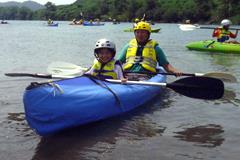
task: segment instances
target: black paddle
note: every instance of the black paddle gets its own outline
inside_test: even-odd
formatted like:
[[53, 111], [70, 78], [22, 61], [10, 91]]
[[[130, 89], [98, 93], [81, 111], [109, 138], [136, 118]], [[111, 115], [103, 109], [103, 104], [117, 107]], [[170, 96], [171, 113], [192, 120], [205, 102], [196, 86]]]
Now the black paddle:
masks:
[[187, 97], [210, 100], [217, 99], [223, 98], [222, 97], [224, 93], [224, 85], [222, 81], [218, 79], [214, 78], [206, 77], [187, 77], [175, 81], [171, 83], [162, 83], [143, 81], [131, 81], [123, 82], [120, 80], [107, 80], [107, 81], [115, 83], [128, 84], [144, 85], [157, 86], [165, 86], [169, 88], [170, 88], [176, 92], [186, 96], [188, 96]]
[[[128, 84], [146, 85], [155, 86], [165, 86], [172, 89], [173, 90], [180, 94], [184, 95], [188, 97], [202, 99], [211, 100], [218, 99], [222, 98], [222, 97], [224, 93], [224, 85], [222, 81], [218, 79], [214, 78], [206, 77], [187, 77], [175, 81], [171, 83], [160, 83], [156, 82], [140, 81], [130, 81], [122, 82], [121, 80], [117, 80], [107, 79], [107, 81], [115, 83]], [[65, 76], [56, 76], [48, 74], [41, 74], [21, 73], [5, 73], [6, 76], [15, 77], [25, 77], [46, 78], [56, 78], [60, 79], [73, 78], [73, 76], [69, 77]]]
[[224, 93], [224, 85], [222, 81], [218, 79], [214, 78], [204, 77], [186, 77], [188, 78], [183, 78], [176, 81], [172, 83], [167, 84], [167, 87], [172, 89], [178, 93], [193, 98], [206, 99], [210, 100], [217, 99], [223, 98], [222, 97]]
[[77, 76], [65, 76], [61, 75], [63, 76], [55, 75], [47, 74], [43, 74], [35, 73], [37, 74], [27, 73], [5, 73], [6, 76], [13, 77], [31, 77], [38, 78], [53, 79], [60, 79], [73, 78]]

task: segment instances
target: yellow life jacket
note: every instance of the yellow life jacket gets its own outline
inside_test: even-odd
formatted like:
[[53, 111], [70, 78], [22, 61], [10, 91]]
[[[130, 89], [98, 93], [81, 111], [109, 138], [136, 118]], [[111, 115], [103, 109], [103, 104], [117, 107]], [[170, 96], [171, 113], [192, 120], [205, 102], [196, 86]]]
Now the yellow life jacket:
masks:
[[227, 30], [226, 30], [223, 28], [221, 28], [221, 31], [217, 38], [228, 37], [229, 37], [229, 36], [231, 32]]
[[117, 79], [117, 74], [118, 73], [114, 72], [115, 65], [116, 63], [116, 59], [115, 61], [114, 59], [109, 62], [103, 66], [102, 65], [99, 61], [95, 59], [93, 66], [92, 65], [93, 71], [93, 76], [95, 76], [99, 78], [106, 79]]
[[136, 39], [132, 39], [129, 43], [129, 46], [127, 50], [126, 57], [126, 62], [123, 66], [124, 70], [130, 69], [133, 65], [134, 64], [139, 63], [143, 68], [152, 72], [156, 72], [157, 61], [156, 52], [154, 48], [158, 43], [156, 42], [157, 41], [151, 40], [145, 45], [141, 56], [136, 56], [138, 47], [137, 41]]

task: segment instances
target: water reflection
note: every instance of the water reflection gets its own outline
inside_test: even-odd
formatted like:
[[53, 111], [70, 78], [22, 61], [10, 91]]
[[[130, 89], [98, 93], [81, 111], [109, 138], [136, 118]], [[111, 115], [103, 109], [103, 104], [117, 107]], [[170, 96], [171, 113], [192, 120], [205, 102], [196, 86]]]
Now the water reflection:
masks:
[[220, 135], [224, 132], [224, 131], [222, 127], [219, 125], [213, 124], [209, 124], [204, 126], [199, 126], [188, 128], [187, 128], [183, 131], [178, 132], [174, 132], [178, 135], [174, 136], [174, 137], [178, 138], [184, 141], [191, 142], [195, 143], [195, 145], [205, 147], [211, 148], [219, 146], [223, 143], [225, 139]]
[[237, 107], [239, 107], [240, 105], [240, 99], [237, 98], [237, 95], [234, 91], [225, 89], [224, 91], [224, 95], [223, 98], [220, 99], [220, 100], [222, 103], [231, 104]]
[[[104, 121], [81, 127], [70, 130], [65, 131], [52, 137], [42, 138], [35, 151], [36, 152], [32, 160], [49, 160], [56, 159], [60, 160], [71, 159], [71, 160], [78, 159], [100, 159], [107, 153], [112, 152], [118, 140], [124, 138], [128, 139], [129, 143], [137, 138], [138, 136], [134, 134], [136, 133], [139, 135], [144, 137], [156, 135], [155, 131], [151, 126], [147, 126], [147, 129], [152, 131], [146, 132], [141, 132], [137, 127], [133, 128], [129, 131], [123, 130], [131, 127], [124, 127], [124, 125], [128, 125], [129, 119], [123, 121], [119, 119], [111, 119], [111, 122]], [[131, 131], [137, 131], [132, 133]], [[151, 132], [151, 134], [148, 133]]]
[[65, 131], [53, 136], [42, 138], [35, 151], [35, 155], [33, 156], [32, 160], [49, 160], [56, 159], [60, 160], [71, 159], [71, 160], [78, 159], [99, 159], [103, 158], [106, 153], [111, 153], [119, 142], [122, 139], [127, 140], [130, 144], [134, 141], [142, 140], [150, 137], [159, 136], [165, 131], [165, 127], [160, 126], [151, 120], [150, 115], [148, 118], [148, 114], [161, 108], [154, 106], [160, 103], [164, 103], [162, 99], [165, 95], [161, 97], [157, 97], [157, 102], [149, 103], [140, 108], [128, 113], [121, 116], [98, 122], [89, 125], [83, 126]]
[[219, 53], [217, 54], [211, 54], [212, 59], [214, 64], [216, 64], [227, 67], [238, 66], [240, 62], [240, 56], [237, 54], [229, 54]]
[[10, 128], [14, 130], [14, 131], [18, 131], [19, 135], [26, 137], [31, 136], [36, 134], [31, 130], [27, 124], [26, 120], [25, 119], [25, 115], [22, 111], [21, 113], [8, 113], [8, 115], [7, 119], [8, 119], [6, 123], [8, 128]]

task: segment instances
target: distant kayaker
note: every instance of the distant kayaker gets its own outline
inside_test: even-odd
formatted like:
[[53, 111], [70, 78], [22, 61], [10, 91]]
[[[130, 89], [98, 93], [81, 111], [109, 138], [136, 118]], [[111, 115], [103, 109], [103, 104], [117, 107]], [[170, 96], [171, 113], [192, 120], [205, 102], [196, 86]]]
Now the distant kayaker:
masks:
[[83, 24], [83, 19], [80, 19], [78, 22], [78, 24]]
[[167, 72], [173, 73], [177, 76], [181, 76], [182, 72], [172, 66], [168, 61], [164, 53], [155, 40], [150, 39], [151, 29], [151, 27], [149, 23], [145, 22], [139, 22], [135, 28], [134, 27], [134, 32], [135, 38], [131, 40], [128, 44], [126, 44], [120, 52], [120, 56], [118, 58], [123, 64], [123, 69], [126, 71], [133, 72], [135, 73], [128, 73], [127, 75], [128, 79], [138, 80], [140, 76], [142, 80], [150, 77], [147, 75], [138, 75], [137, 72], [146, 72], [157, 73], [157, 69], [156, 69], [158, 65], [163, 67]]
[[139, 18], [135, 18], [133, 26], [133, 28], [137, 26], [137, 25], [140, 21]]
[[72, 24], [77, 24], [77, 20], [75, 18], [72, 20]]
[[185, 19], [185, 24], [191, 24], [191, 22], [188, 18], [186, 21]]
[[225, 19], [221, 21], [221, 27], [219, 27], [215, 28], [213, 32], [212, 37], [217, 37], [217, 41], [220, 42], [239, 43], [236, 41], [227, 41], [231, 38], [236, 38], [238, 33], [238, 30], [236, 30], [235, 34], [229, 31], [229, 28], [232, 23], [230, 20], [226, 19]]
[[3, 21], [2, 19], [1, 24], [7, 24], [8, 22], [4, 20]]
[[90, 74], [101, 79], [120, 79], [124, 81], [125, 79], [123, 74], [123, 70], [120, 61], [114, 59], [116, 52], [116, 50], [115, 43], [107, 39], [99, 39], [96, 43], [94, 51], [94, 55], [96, 58], [93, 65], [90, 69], [90, 70], [86, 72], [86, 74]]
[[53, 22], [49, 17], [48, 21], [48, 25], [53, 24]]

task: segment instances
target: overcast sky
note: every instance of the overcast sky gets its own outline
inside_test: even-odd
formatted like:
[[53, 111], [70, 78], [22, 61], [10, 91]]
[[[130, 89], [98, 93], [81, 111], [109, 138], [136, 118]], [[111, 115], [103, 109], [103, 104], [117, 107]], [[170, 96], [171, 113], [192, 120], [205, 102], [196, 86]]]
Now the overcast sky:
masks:
[[[55, 4], [56, 5], [66, 4], [70, 4], [76, 1], [77, 0], [31, 0], [37, 2], [43, 5], [47, 3], [47, 2], [51, 2]], [[29, 1], [27, 0], [0, 0], [0, 2], [4, 2], [13, 1], [20, 2]]]

